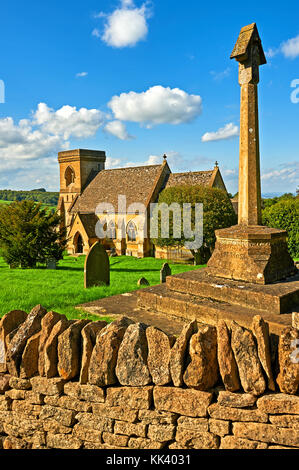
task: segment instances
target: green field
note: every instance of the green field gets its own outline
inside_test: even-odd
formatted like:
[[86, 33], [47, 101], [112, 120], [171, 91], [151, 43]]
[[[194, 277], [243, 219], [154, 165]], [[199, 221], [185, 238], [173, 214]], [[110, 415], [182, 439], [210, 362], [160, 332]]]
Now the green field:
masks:
[[[124, 293], [138, 289], [137, 280], [144, 276], [152, 285], [159, 284], [161, 267], [165, 261], [152, 258], [137, 259], [132, 257], [123, 256], [110, 258], [111, 270], [111, 283], [109, 287], [105, 286], [84, 289], [84, 264], [85, 256], [75, 257], [67, 256], [60, 261], [56, 270], [49, 270], [44, 267], [33, 269], [10, 269], [0, 257], [0, 276], [1, 282], [0, 305], [0, 317], [11, 310], [20, 309], [29, 312], [36, 304], [41, 304], [48, 310], [54, 310], [65, 315], [70, 319], [86, 317], [92, 319], [96, 318], [75, 309], [76, 305], [109, 296]], [[200, 268], [199, 266], [173, 264], [169, 263], [173, 274]]]
[[[47, 208], [45, 209], [56, 210], [57, 208], [57, 207], [53, 205], [46, 204], [42, 204], [41, 208], [43, 209]], [[15, 201], [12, 201], [0, 200], [0, 206], [5, 204], [6, 205], [10, 204]]]

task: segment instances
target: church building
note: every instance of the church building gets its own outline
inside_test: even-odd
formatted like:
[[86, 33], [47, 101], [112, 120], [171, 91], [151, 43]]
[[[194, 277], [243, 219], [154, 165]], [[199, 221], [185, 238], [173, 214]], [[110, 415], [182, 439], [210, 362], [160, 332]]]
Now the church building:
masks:
[[[69, 254], [87, 254], [93, 243], [99, 240], [96, 229], [97, 222], [105, 219], [106, 212], [98, 212], [97, 207], [101, 204], [112, 205], [115, 209], [115, 221], [122, 215], [123, 227], [120, 234], [114, 222], [110, 222], [105, 228], [106, 234], [103, 244], [107, 250], [112, 250], [118, 255], [130, 255], [138, 257], [154, 256], [167, 259], [168, 254], [162, 249], [153, 245], [148, 237], [140, 237], [140, 228], [136, 223], [136, 206], [145, 207], [147, 214], [150, 204], [158, 201], [159, 193], [165, 188], [180, 185], [202, 185], [226, 190], [217, 162], [214, 168], [208, 171], [201, 171], [181, 173], [172, 173], [165, 155], [162, 164], [111, 169], [105, 169], [106, 153], [101, 151], [77, 149], [59, 152], [58, 159], [60, 170], [60, 193], [58, 208], [66, 228], [68, 241], [67, 250]], [[125, 196], [126, 202], [126, 210], [119, 209], [119, 195]]]

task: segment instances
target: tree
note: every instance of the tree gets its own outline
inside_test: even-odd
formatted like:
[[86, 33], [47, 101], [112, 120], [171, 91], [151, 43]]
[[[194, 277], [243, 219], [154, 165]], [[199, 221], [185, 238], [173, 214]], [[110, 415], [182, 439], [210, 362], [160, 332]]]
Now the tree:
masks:
[[294, 197], [290, 198], [285, 198], [273, 205], [264, 209], [263, 212], [263, 224], [270, 227], [282, 229], [286, 230], [288, 234], [288, 247], [290, 253], [294, 258], [299, 257], [299, 199]]
[[[237, 217], [235, 213], [229, 197], [226, 192], [219, 189], [202, 186], [183, 186], [171, 187], [163, 190], [160, 194], [158, 203], [165, 203], [169, 206], [173, 203], [178, 203], [182, 209], [184, 203], [191, 203], [192, 208], [191, 215], [191, 227], [193, 231], [195, 227], [195, 203], [203, 203], [203, 244], [198, 251], [191, 250], [197, 264], [205, 263], [211, 255], [211, 252], [214, 248], [216, 239], [215, 234], [215, 230], [228, 227], [237, 223]], [[170, 212], [169, 223], [169, 238], [161, 238], [161, 215], [159, 218], [159, 237], [152, 240], [155, 245], [163, 247], [183, 247], [188, 240], [183, 236], [183, 222], [181, 222], [180, 238], [174, 238], [174, 225], [172, 212]]]
[[11, 266], [16, 267], [21, 266], [22, 268], [35, 267], [37, 263], [45, 263], [47, 259], [52, 258], [57, 260], [62, 259], [66, 243], [65, 236], [65, 230], [60, 227], [60, 216], [54, 211], [48, 211], [41, 209], [41, 205], [33, 201], [24, 200], [19, 202], [16, 201], [9, 205], [3, 205], [0, 209], [0, 252], [6, 262]]

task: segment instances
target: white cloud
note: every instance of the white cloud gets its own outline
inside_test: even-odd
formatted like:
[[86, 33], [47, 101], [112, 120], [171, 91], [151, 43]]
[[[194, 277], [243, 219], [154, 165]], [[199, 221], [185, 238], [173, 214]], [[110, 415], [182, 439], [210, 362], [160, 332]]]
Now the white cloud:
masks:
[[107, 123], [104, 129], [107, 132], [112, 135], [122, 140], [129, 140], [133, 138], [133, 137], [128, 134], [125, 124], [121, 121], [115, 120], [116, 121], [111, 121]]
[[88, 72], [79, 72], [81, 73], [77, 73], [76, 76], [77, 77], [84, 77], [88, 75]]
[[286, 41], [282, 43], [281, 48], [282, 52], [286, 58], [289, 58], [293, 59], [299, 56], [299, 35]]
[[77, 108], [67, 105], [62, 107], [56, 111], [49, 107], [44, 103], [40, 103], [37, 110], [34, 115], [34, 124], [41, 126], [42, 130], [46, 133], [63, 136], [64, 139], [68, 139], [71, 136], [78, 138], [85, 138], [94, 135], [102, 124], [104, 123], [105, 117], [104, 113], [97, 109], [92, 109], [82, 108], [77, 110]]
[[201, 139], [203, 143], [204, 142], [223, 140], [229, 139], [235, 137], [239, 135], [239, 130], [238, 126], [234, 125], [233, 123], [229, 123], [224, 126], [224, 127], [219, 129], [215, 132], [208, 132], [203, 135]]
[[291, 38], [281, 43], [279, 47], [275, 48], [270, 48], [265, 52], [266, 57], [270, 59], [281, 53], [286, 58], [290, 59], [294, 59], [299, 56], [299, 35], [295, 36], [297, 37]]
[[140, 41], [146, 38], [148, 31], [147, 19], [149, 18], [150, 12], [145, 2], [140, 8], [137, 8], [132, 0], [122, 0], [120, 7], [113, 11], [110, 15], [100, 14], [101, 17], [105, 17], [104, 31], [102, 35], [102, 39], [107, 45], [118, 48], [129, 47], [133, 47]]
[[168, 87], [156, 86], [150, 88], [145, 92], [137, 93], [132, 91], [128, 93], [123, 93], [118, 96], [114, 96], [108, 104], [117, 120], [136, 122], [150, 127], [156, 124], [161, 124], [165, 123], [174, 124], [179, 124], [189, 122], [193, 120], [201, 114], [202, 106], [202, 98], [198, 95], [190, 95], [184, 91], [177, 88], [172, 89]]
[[98, 38], [102, 37], [101, 36], [101, 34], [98, 28], [94, 28], [92, 32], [92, 36], [94, 36]]
[[82, 138], [91, 136], [95, 134], [104, 121], [104, 115], [100, 110], [82, 108], [78, 110], [74, 107], [68, 106], [64, 106], [56, 111], [50, 108], [44, 103], [40, 103], [30, 119], [22, 119], [17, 123], [10, 117], [0, 119], [0, 167], [2, 171], [21, 170], [29, 170], [28, 162], [35, 161], [39, 159], [43, 159], [43, 163], [48, 158], [57, 158], [57, 152], [70, 147], [69, 138]]

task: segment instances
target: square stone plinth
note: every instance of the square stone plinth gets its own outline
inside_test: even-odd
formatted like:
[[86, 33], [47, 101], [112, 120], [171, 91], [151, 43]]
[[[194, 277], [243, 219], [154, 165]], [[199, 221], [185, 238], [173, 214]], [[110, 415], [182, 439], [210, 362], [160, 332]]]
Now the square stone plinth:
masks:
[[287, 242], [287, 231], [261, 226], [249, 226], [237, 225], [226, 229], [222, 229], [215, 232], [217, 239], [214, 252], [207, 265], [207, 270], [210, 275], [222, 278], [244, 281], [257, 284], [267, 284], [283, 280], [296, 274], [297, 270], [291, 257], [288, 251]]

